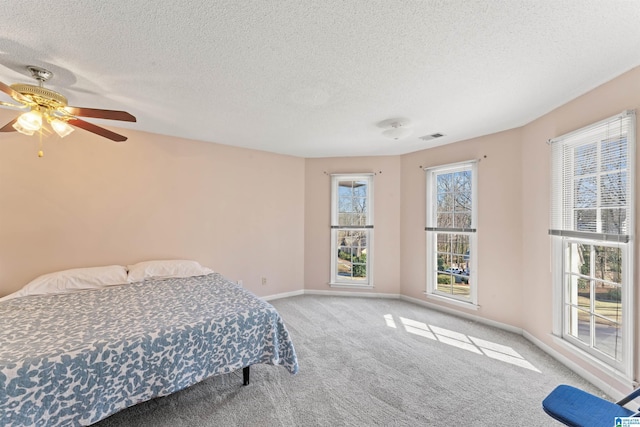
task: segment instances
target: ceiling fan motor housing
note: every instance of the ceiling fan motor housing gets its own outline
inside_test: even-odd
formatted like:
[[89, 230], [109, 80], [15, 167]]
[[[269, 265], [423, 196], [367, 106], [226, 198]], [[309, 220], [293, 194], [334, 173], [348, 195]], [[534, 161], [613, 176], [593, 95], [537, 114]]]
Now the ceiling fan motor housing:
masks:
[[[59, 109], [67, 106], [67, 99], [62, 95], [52, 90], [39, 86], [18, 83], [11, 85], [11, 88], [25, 97], [29, 99], [39, 106], [44, 108]], [[20, 99], [14, 98], [15, 100], [20, 102]]]

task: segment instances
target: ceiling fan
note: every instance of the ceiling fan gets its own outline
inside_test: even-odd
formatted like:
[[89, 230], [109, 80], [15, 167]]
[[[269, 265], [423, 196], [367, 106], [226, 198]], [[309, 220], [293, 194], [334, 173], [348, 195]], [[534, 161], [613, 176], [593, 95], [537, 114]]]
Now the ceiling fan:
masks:
[[0, 105], [22, 108], [29, 108], [28, 112], [24, 113], [0, 128], [0, 132], [10, 132], [17, 131], [26, 135], [32, 135], [43, 130], [42, 124], [45, 120], [55, 132], [62, 138], [66, 136], [74, 130], [73, 126], [77, 127], [117, 142], [127, 141], [127, 137], [116, 133], [78, 118], [77, 116], [133, 122], [137, 119], [132, 115], [124, 111], [98, 109], [68, 106], [66, 97], [57, 92], [43, 87], [43, 83], [49, 80], [54, 74], [48, 70], [35, 66], [26, 66], [34, 79], [38, 81], [38, 85], [23, 84], [17, 83], [10, 86], [0, 82], [0, 90], [21, 104], [16, 105], [0, 101]]

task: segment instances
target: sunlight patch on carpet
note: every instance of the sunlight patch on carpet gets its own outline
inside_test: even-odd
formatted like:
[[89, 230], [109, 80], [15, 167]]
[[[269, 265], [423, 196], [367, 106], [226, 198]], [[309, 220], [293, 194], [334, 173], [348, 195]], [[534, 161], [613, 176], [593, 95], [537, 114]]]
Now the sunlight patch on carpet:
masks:
[[396, 328], [396, 325], [392, 315], [390, 314], [388, 314], [384, 316], [385, 320], [387, 326], [392, 328]]
[[[399, 317], [400, 322], [408, 333], [432, 340], [436, 340], [444, 344], [450, 345], [467, 351], [482, 355], [507, 363], [537, 372], [541, 373], [538, 369], [511, 347], [493, 342], [474, 337], [455, 331], [431, 325], [403, 317]], [[391, 314], [386, 314], [384, 317], [386, 325], [397, 330], [396, 322]]]

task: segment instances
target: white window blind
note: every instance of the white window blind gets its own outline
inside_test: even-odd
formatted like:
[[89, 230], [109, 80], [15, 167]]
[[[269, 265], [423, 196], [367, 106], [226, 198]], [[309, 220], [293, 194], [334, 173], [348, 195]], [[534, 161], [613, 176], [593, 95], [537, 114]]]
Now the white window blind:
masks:
[[632, 189], [633, 170], [629, 169], [633, 159], [635, 135], [635, 111], [629, 110], [610, 118], [551, 140], [552, 152], [552, 193], [550, 228], [551, 235], [607, 241], [628, 242], [632, 231]]

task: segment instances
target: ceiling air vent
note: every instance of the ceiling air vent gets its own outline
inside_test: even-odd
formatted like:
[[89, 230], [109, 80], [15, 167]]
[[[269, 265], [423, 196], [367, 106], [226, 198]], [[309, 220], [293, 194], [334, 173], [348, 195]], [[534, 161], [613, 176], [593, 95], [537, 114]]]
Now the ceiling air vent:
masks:
[[445, 136], [441, 133], [433, 133], [435, 134], [427, 135], [418, 138], [425, 141], [427, 141]]

